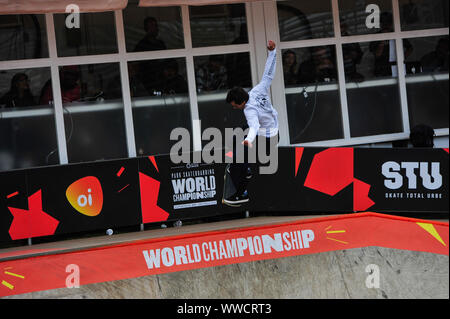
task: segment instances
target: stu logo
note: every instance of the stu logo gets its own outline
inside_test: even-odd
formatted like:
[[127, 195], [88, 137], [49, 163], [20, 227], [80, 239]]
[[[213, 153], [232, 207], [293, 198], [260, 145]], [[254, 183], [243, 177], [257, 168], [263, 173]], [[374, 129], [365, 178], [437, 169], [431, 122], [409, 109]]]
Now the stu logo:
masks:
[[79, 212], [87, 216], [96, 216], [101, 213], [103, 202], [103, 197], [102, 188], [100, 182], [96, 177], [92, 176], [87, 176], [76, 181], [69, 186], [66, 191], [66, 196], [71, 205]]
[[440, 162], [434, 162], [430, 163], [426, 162], [403, 162], [399, 163], [392, 161], [387, 161], [382, 166], [382, 174], [387, 178], [383, 181], [385, 186], [390, 189], [398, 189], [402, 187], [404, 183], [404, 179], [406, 178], [409, 189], [417, 189], [418, 185], [418, 175], [420, 176], [423, 187], [429, 190], [436, 190], [442, 186], [442, 176], [440, 173]]

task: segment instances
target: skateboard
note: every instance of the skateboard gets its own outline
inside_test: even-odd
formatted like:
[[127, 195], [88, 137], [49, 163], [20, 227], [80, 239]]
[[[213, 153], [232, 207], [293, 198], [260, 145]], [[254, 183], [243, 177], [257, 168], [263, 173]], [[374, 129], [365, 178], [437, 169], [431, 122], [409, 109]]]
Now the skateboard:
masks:
[[237, 188], [229, 172], [230, 164], [227, 164], [224, 174], [224, 184], [223, 191], [222, 204], [223, 204], [235, 207], [239, 207], [242, 205], [240, 204], [233, 205], [229, 204], [224, 204], [224, 199], [229, 197], [236, 193], [237, 189]]
[[[225, 169], [224, 176], [224, 186], [223, 191], [222, 204], [223, 204], [235, 207], [240, 207], [243, 203], [235, 204], [226, 203], [225, 204], [224, 199], [228, 198], [236, 193], [239, 186], [236, 183], [232, 178], [230, 174], [230, 165], [232, 164], [228, 164]], [[250, 168], [249, 168], [246, 175], [244, 180], [242, 182], [241, 180], [243, 189], [246, 189], [247, 186], [252, 177], [251, 170]]]

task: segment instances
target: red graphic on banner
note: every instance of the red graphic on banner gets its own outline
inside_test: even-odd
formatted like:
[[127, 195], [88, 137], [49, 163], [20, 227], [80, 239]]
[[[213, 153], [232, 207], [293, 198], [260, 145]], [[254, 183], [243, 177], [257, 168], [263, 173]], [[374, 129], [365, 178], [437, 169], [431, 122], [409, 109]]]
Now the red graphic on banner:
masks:
[[299, 147], [295, 148], [295, 176], [297, 176], [299, 165], [303, 154], [304, 148], [302, 147]]
[[353, 182], [353, 148], [330, 148], [315, 155], [305, 182], [304, 186], [308, 187], [331, 196], [333, 196]]
[[154, 156], [149, 156], [149, 158], [156, 170], [159, 172], [159, 170], [157, 166], [156, 161]]
[[20, 193], [17, 191], [15, 192], [14, 192], [8, 195], [7, 196], [6, 198], [8, 199], [12, 197], [16, 196]]
[[[354, 187], [353, 202], [353, 211], [362, 211], [366, 210], [375, 204], [369, 197], [370, 185], [354, 178], [354, 152], [353, 148], [329, 148], [315, 155], [306, 179], [304, 185], [305, 186], [331, 196], [333, 196], [352, 183]], [[296, 166], [297, 168], [300, 160], [296, 149]]]
[[139, 173], [140, 185], [141, 204], [142, 214], [142, 219], [143, 223], [158, 222], [167, 220], [169, 214], [165, 211], [159, 207], [157, 205], [158, 198], [160, 186], [160, 182], [142, 173]]
[[448, 153], [449, 153], [449, 148], [444, 148], [443, 150]]
[[49, 215], [42, 210], [42, 201], [41, 190], [28, 197], [28, 203], [29, 209], [25, 210], [17, 208], [8, 207], [11, 213], [14, 217], [9, 230], [9, 234], [13, 240], [44, 236], [52, 235], [54, 234], [59, 223], [59, 221]]
[[125, 168], [123, 167], [121, 167], [117, 173], [117, 175], [116, 173], [117, 177], [120, 177], [123, 172]]
[[370, 188], [370, 185], [361, 181], [357, 179], [354, 179], [354, 183], [353, 184], [354, 188], [353, 201], [353, 207], [354, 211], [364, 211], [375, 204], [368, 196]]

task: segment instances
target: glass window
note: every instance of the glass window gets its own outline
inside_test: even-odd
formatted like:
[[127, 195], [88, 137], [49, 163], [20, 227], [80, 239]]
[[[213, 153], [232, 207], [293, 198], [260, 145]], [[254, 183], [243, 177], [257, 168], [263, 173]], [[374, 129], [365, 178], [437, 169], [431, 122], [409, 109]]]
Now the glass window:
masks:
[[[178, 141], [170, 141], [170, 132], [175, 128], [180, 127], [187, 128], [191, 133], [191, 121], [188, 88], [186, 77], [186, 65], [185, 58], [171, 59], [142, 61], [132, 62], [128, 63], [130, 90], [132, 99], [134, 126], [137, 154], [139, 155], [166, 154], [170, 153], [171, 147]], [[151, 73], [147, 70], [153, 70]]]
[[319, 46], [307, 48], [282, 50], [283, 67], [289, 128], [290, 140], [291, 144], [343, 138], [342, 120], [337, 81], [335, 46]]
[[[115, 63], [105, 63], [103, 64], [77, 65], [63, 66], [59, 67], [60, 72], [61, 92], [63, 103], [68, 157], [70, 163], [120, 158], [125, 158], [128, 154], [127, 149], [124, 120], [121, 84], [119, 65]], [[53, 100], [51, 89], [51, 82], [49, 81], [42, 91], [41, 98], [41, 103], [45, 104]]]
[[[339, 0], [339, 8], [341, 28], [341, 36], [357, 35], [392, 32], [394, 31], [393, 23], [392, 4], [392, 0]], [[373, 11], [369, 5], [375, 5], [378, 11]], [[366, 12], [367, 9], [370, 12]]]
[[318, 38], [331, 37], [334, 35], [333, 26], [333, 20], [330, 0], [320, 1], [298, 1], [290, 0], [288, 1], [278, 1], [277, 4], [278, 17], [281, 41], [287, 41], [307, 39]]
[[43, 104], [38, 101], [42, 90], [42, 86], [50, 77], [50, 68], [34, 68], [32, 69], [20, 69], [0, 71], [0, 171], [21, 168], [28, 168], [59, 163], [53, 106], [48, 103]]
[[419, 124], [425, 124], [437, 128], [449, 128], [449, 97], [448, 93], [449, 77], [449, 36], [441, 36], [439, 37], [427, 37], [404, 40], [409, 42], [414, 48], [411, 54], [405, 57], [406, 69], [407, 73], [406, 78], [406, 83], [410, 124], [411, 128]]
[[46, 28], [45, 19], [45, 15], [37, 15], [31, 14], [29, 15], [0, 15], [0, 61], [11, 60], [44, 58], [48, 57], [48, 52]]
[[180, 7], [138, 7], [138, 0], [128, 1], [128, 5], [123, 11], [123, 18], [125, 30], [127, 52], [151, 51], [155, 50], [174, 49], [184, 48], [184, 43], [183, 28], [181, 16], [181, 11]]
[[[348, 106], [351, 136], [354, 137], [383, 134], [394, 133], [403, 131], [401, 111], [401, 106], [398, 85], [396, 59], [395, 40], [386, 40], [361, 43], [352, 43], [343, 45], [343, 50]], [[408, 52], [411, 50], [410, 43], [405, 48]]]
[[68, 14], [54, 14], [54, 21], [58, 56], [63, 57], [69, 56], [90, 55], [117, 53], [116, 29], [115, 24], [114, 12], [97, 12], [95, 13], [80, 13], [80, 28], [70, 28], [66, 27], [66, 18]]
[[[235, 86], [240, 86], [249, 91], [252, 84], [250, 61], [249, 52], [241, 53], [220, 55], [200, 56], [194, 58], [194, 63], [196, 75], [196, 84], [198, 95], [198, 103], [199, 115], [201, 122], [201, 127], [202, 131], [208, 128], [212, 127], [220, 129], [223, 137], [225, 135], [225, 128], [235, 128], [239, 127], [245, 129], [247, 123], [244, 115], [242, 111], [234, 110], [226, 101], [227, 90]], [[232, 141], [226, 140], [224, 145], [231, 147]], [[204, 146], [210, 141], [202, 141]]]
[[449, 12], [449, 0], [399, 0], [401, 23], [401, 28], [403, 31], [435, 28], [444, 28], [449, 26], [448, 14]]
[[248, 43], [248, 37], [245, 8], [245, 4], [233, 4], [229, 5], [195, 6], [189, 7], [190, 13], [190, 21], [193, 47], [215, 46], [220, 45]]

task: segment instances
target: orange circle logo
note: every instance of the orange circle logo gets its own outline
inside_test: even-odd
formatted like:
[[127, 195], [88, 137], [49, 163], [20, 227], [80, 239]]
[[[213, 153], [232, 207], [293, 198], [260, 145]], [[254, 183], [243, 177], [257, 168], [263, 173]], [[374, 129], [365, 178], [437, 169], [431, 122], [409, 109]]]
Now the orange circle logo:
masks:
[[96, 177], [92, 176], [87, 176], [76, 181], [69, 186], [66, 191], [66, 196], [70, 204], [79, 212], [87, 216], [91, 216], [91, 217], [99, 215], [102, 209], [103, 201], [103, 195], [101, 186], [100, 182]]

